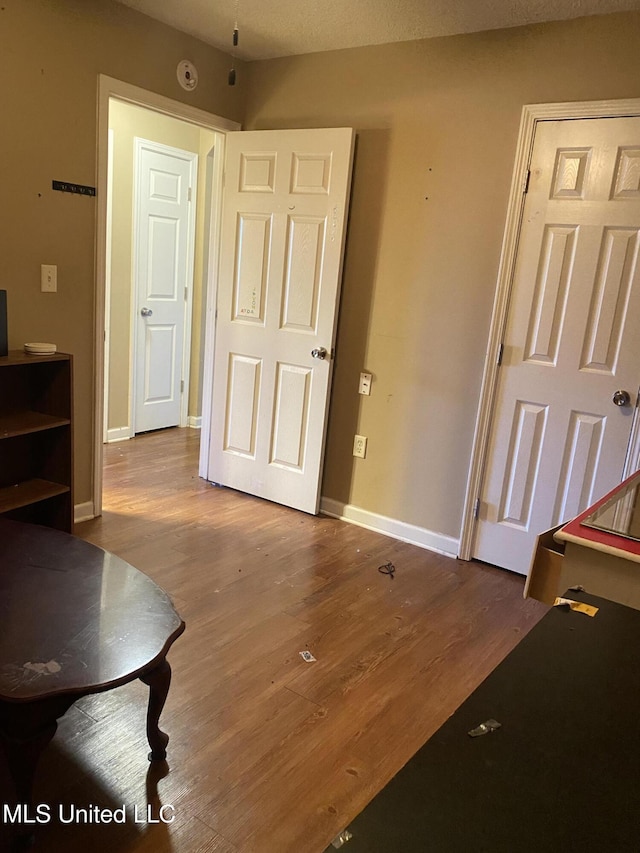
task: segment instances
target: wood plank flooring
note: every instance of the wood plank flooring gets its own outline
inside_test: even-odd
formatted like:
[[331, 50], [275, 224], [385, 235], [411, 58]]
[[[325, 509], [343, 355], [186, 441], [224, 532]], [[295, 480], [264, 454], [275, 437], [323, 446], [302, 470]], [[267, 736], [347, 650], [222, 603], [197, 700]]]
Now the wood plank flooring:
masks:
[[[171, 595], [188, 628], [169, 653], [174, 679], [161, 723], [170, 736], [167, 765], [149, 766], [144, 728], [146, 688], [139, 682], [81, 701], [61, 720], [58, 733], [43, 757], [37, 774], [35, 802], [51, 805], [52, 821], [37, 828], [36, 851], [75, 853], [89, 850], [127, 853], [320, 853], [547, 611], [541, 603], [522, 599], [523, 579], [490, 567], [453, 560], [334, 519], [310, 516], [206, 483], [197, 476], [198, 431], [173, 429], [106, 446], [104, 516], [76, 527], [76, 534], [113, 552], [148, 574]], [[103, 825], [59, 822], [59, 804], [67, 817], [71, 807], [125, 808], [126, 823]], [[376, 570], [390, 559], [397, 569], [393, 579]], [[152, 823], [162, 805], [173, 823]], [[317, 660], [307, 664], [298, 652], [309, 649]]]

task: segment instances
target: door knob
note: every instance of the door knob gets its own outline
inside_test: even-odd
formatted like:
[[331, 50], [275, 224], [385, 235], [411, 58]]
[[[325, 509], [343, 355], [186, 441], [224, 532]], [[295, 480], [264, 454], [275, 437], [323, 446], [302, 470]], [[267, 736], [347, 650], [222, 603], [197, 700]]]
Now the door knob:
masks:
[[327, 356], [327, 350], [323, 346], [318, 348], [314, 348], [311, 352], [312, 357], [317, 359], [324, 360]]
[[613, 395], [612, 400], [615, 405], [619, 407], [629, 406], [631, 401], [629, 393], [625, 390], [617, 390]]
[[146, 317], [148, 316], [152, 316], [153, 312], [152, 309], [146, 308], [148, 307], [143, 307], [140, 312], [142, 316]]

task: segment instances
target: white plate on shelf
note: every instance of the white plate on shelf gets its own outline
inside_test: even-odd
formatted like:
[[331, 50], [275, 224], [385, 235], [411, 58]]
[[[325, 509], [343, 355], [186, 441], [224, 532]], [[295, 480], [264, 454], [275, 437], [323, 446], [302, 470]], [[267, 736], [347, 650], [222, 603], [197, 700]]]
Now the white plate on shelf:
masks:
[[55, 354], [57, 349], [56, 345], [51, 343], [33, 342], [33, 343], [24, 343], [24, 351], [29, 354], [38, 354], [40, 355]]

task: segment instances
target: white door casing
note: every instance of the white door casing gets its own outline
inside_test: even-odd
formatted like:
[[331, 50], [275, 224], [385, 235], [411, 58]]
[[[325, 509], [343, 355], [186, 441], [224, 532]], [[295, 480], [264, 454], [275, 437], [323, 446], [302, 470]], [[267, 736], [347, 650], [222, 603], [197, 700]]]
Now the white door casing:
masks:
[[[222, 219], [208, 480], [315, 514], [318, 508], [349, 195], [354, 139], [352, 128], [245, 132], [228, 134]], [[325, 349], [326, 358], [313, 357], [312, 351]]]
[[104, 362], [101, 374], [104, 387], [104, 404], [102, 420], [102, 439], [105, 444], [108, 440], [109, 392], [109, 381], [111, 322], [111, 271], [113, 187], [113, 173], [114, 131], [110, 127], [108, 133], [107, 168], [106, 230], [105, 237], [105, 267], [104, 271], [105, 289], [104, 311], [105, 315], [104, 334]]
[[192, 295], [195, 233], [195, 197], [197, 181], [197, 154], [137, 138], [135, 142], [135, 173], [136, 177], [134, 231], [134, 333], [133, 424], [135, 433], [186, 423], [186, 406], [188, 383], [190, 336], [190, 310]]
[[[568, 519], [618, 483], [623, 476], [640, 374], [640, 271], [637, 264], [640, 235], [640, 117], [538, 122], [530, 169], [530, 181], [524, 208], [492, 425], [473, 556], [522, 573], [528, 571], [535, 535]], [[632, 405], [619, 408], [612, 403], [612, 394], [621, 387], [629, 392]]]

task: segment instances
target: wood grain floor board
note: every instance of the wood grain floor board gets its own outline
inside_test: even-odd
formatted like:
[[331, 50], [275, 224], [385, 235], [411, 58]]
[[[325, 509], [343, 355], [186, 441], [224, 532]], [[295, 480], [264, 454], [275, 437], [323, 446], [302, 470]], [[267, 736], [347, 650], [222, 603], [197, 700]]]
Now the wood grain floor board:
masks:
[[[82, 700], [61, 722], [58, 734], [43, 757], [37, 780], [37, 796], [42, 803], [126, 805], [128, 820], [124, 826], [40, 826], [34, 851], [74, 853], [93, 849], [135, 853], [320, 853], [545, 613], [546, 607], [522, 597], [523, 579], [490, 567], [454, 560], [331, 518], [310, 516], [207, 483], [197, 476], [199, 432], [174, 428], [105, 447], [104, 515], [77, 527], [75, 533], [119, 555], [147, 573], [172, 596], [188, 627], [168, 655], [175, 674], [161, 725], [171, 735], [167, 765], [149, 766], [144, 729], [146, 690], [140, 682]], [[134, 808], [144, 815], [148, 803], [176, 808], [173, 824], [136, 824], [131, 818]], [[391, 560], [397, 568], [394, 580], [379, 573], [377, 566]], [[310, 649], [317, 661], [306, 664], [298, 652]]]
[[[362, 807], [396, 771], [398, 756], [403, 764], [415, 751], [415, 739], [426, 740], [491, 669], [481, 660], [476, 668], [470, 670], [467, 651], [469, 644], [478, 644], [492, 627], [450, 606], [451, 622], [443, 621], [443, 633], [428, 632], [413, 644], [411, 663], [401, 678], [411, 677], [419, 687], [408, 692], [397, 682], [397, 664], [379, 668], [369, 679], [330, 697], [325, 703], [325, 710], [304, 721], [298, 729], [289, 733], [253, 770], [249, 785], [236, 786], [209, 807], [216, 809], [218, 823], [242, 850], [261, 850], [261, 825], [247, 821], [247, 804], [267, 798], [272, 776], [276, 775], [287, 794], [278, 798], [273, 822], [279, 834], [273, 838], [274, 850], [289, 843], [292, 849], [303, 849], [307, 833], [319, 833], [338, 816], [346, 825], [355, 799]], [[300, 834], [291, 840], [292, 825], [287, 825], [288, 804], [294, 799], [304, 802], [308, 823], [294, 825]], [[318, 787], [317, 778], [332, 778], [331, 785]], [[293, 755], [299, 764], [296, 773], [290, 768]], [[309, 774], [302, 773], [302, 767], [312, 768]], [[512, 643], [502, 643], [506, 652]]]

